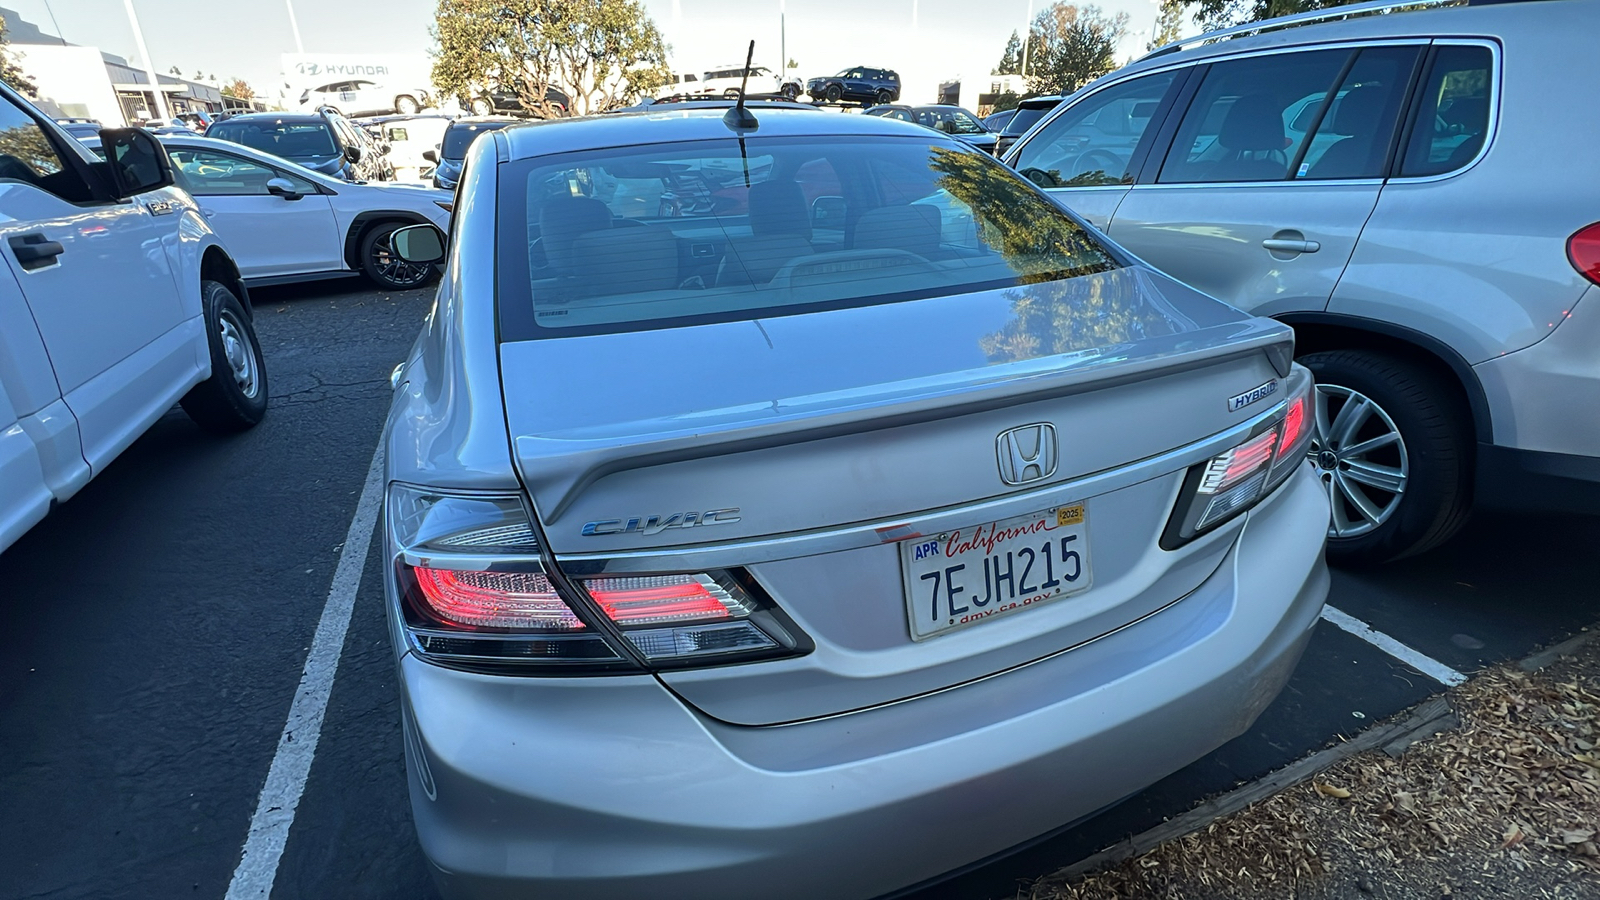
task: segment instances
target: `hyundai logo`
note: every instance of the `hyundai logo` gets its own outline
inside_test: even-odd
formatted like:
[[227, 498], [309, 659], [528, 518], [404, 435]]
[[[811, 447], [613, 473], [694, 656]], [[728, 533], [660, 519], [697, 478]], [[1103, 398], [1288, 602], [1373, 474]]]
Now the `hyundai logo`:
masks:
[[1055, 427], [1049, 423], [1033, 423], [1004, 431], [997, 437], [997, 458], [1001, 480], [1008, 485], [1021, 485], [1049, 478], [1055, 472], [1057, 463], [1057, 439]]

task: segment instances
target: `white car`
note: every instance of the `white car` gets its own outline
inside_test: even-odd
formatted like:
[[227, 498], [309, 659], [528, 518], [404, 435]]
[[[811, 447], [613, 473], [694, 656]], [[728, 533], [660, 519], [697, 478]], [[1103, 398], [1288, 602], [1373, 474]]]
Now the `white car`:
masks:
[[363, 274], [381, 287], [393, 290], [415, 288], [432, 279], [437, 267], [407, 263], [394, 254], [388, 236], [404, 225], [430, 223], [448, 231], [453, 194], [419, 184], [349, 182], [319, 174], [289, 161], [239, 144], [196, 136], [165, 135], [160, 138], [172, 159], [177, 182], [195, 198], [204, 217], [232, 248], [245, 282], [253, 286]]
[[392, 87], [370, 80], [356, 79], [330, 83], [303, 90], [299, 100], [299, 108], [303, 111], [314, 111], [325, 106], [333, 108], [346, 116], [373, 115], [389, 113], [414, 114], [430, 102], [427, 91], [414, 87]]
[[744, 81], [744, 67], [738, 64], [705, 71], [697, 84], [685, 85], [686, 93], [701, 96], [736, 98], [743, 83], [747, 95], [782, 95], [785, 99], [794, 100], [804, 91], [799, 79], [791, 78], [784, 81], [772, 70], [762, 66], [750, 67], [748, 82]]
[[199, 425], [216, 432], [240, 431], [257, 424], [266, 412], [268, 388], [247, 294], [234, 261], [191, 197], [176, 186], [169, 158], [149, 133], [133, 129], [106, 131], [115, 165], [97, 160], [66, 132], [6, 86], [0, 91], [0, 188], [0, 316], [0, 551], [9, 546], [57, 503], [69, 499], [177, 402]]

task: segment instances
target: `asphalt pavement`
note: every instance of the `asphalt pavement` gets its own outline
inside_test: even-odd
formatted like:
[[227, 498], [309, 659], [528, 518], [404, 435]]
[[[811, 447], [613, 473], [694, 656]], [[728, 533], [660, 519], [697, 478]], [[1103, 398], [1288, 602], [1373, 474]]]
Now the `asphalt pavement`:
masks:
[[[387, 409], [389, 372], [409, 347], [432, 299], [432, 289], [390, 295], [354, 280], [253, 291], [273, 399], [267, 421], [246, 435], [209, 437], [175, 409], [91, 484], [0, 557], [0, 611], [10, 639], [0, 662], [0, 899], [224, 897], [285, 722]], [[1479, 514], [1455, 542], [1422, 557], [1363, 572], [1336, 572], [1330, 604], [1450, 669], [1467, 673], [1556, 641], [1599, 620], [1600, 519]], [[394, 671], [384, 629], [378, 554], [369, 554], [310, 774], [277, 869], [273, 898], [431, 898], [435, 895], [412, 830], [406, 794]], [[1362, 638], [1323, 621], [1289, 687], [1249, 733], [1110, 810], [1007, 857], [912, 894], [918, 899], [1012, 897], [1020, 880], [1044, 874], [1428, 697], [1444, 686]]]

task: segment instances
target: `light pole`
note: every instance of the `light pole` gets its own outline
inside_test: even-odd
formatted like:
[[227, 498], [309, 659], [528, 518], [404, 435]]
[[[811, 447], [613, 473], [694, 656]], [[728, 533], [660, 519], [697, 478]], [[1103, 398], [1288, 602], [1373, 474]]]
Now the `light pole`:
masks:
[[286, 7], [290, 24], [294, 39], [297, 53], [304, 54], [304, 50], [300, 32], [294, 10], [292, 0], [285, 0]]
[[1027, 12], [1025, 20], [1023, 48], [1022, 46], [1021, 74], [1026, 80], [1027, 72], [1028, 54], [1031, 37], [1031, 17], [1032, 0], [1028, 0], [1027, 5]]
[[124, 0], [126, 12], [128, 16], [137, 48], [151, 83], [157, 113], [164, 125], [170, 118], [163, 90], [146, 45], [133, 4], [133, 0]]

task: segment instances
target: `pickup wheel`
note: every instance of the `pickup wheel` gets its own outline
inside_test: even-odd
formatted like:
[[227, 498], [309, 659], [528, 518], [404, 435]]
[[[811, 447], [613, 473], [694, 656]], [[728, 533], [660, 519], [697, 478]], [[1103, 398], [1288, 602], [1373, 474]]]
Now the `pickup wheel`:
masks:
[[200, 427], [215, 433], [233, 433], [247, 430], [260, 422], [266, 413], [268, 396], [267, 376], [258, 341], [250, 318], [229, 288], [219, 282], [204, 281], [201, 286], [203, 313], [211, 360], [211, 376], [190, 390], [180, 401], [182, 408]]
[[1310, 461], [1329, 496], [1332, 512], [1327, 552], [1331, 562], [1361, 564], [1383, 562], [1427, 551], [1453, 536], [1466, 521], [1471, 511], [1473, 438], [1467, 412], [1454, 387], [1432, 370], [1398, 356], [1359, 349], [1311, 353], [1298, 360], [1316, 375], [1318, 399]]
[[393, 248], [392, 233], [410, 223], [390, 221], [376, 224], [367, 229], [360, 243], [360, 262], [363, 273], [380, 287], [391, 290], [405, 290], [418, 287], [428, 282], [435, 274], [438, 268], [433, 264], [420, 264], [408, 262], [400, 258]]

